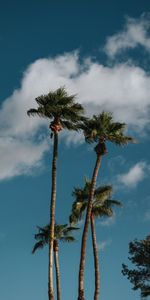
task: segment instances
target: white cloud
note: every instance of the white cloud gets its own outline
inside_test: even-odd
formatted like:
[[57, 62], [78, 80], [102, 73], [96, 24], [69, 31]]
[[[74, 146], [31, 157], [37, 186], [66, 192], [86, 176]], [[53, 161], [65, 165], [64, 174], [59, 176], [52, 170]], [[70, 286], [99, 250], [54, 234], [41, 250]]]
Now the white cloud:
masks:
[[123, 30], [118, 33], [111, 36], [107, 38], [106, 43], [104, 50], [109, 57], [112, 58], [119, 54], [124, 50], [128, 49], [132, 49], [138, 46], [141, 46], [150, 53], [150, 38], [149, 34], [150, 24], [150, 14], [146, 15], [144, 14], [138, 19], [129, 18], [129, 16], [126, 20], [126, 23]]
[[67, 78], [76, 74], [78, 66], [76, 59], [76, 53], [59, 56], [54, 59], [40, 59], [36, 61], [28, 67], [25, 73], [24, 73], [20, 89], [14, 91], [10, 97], [4, 101], [2, 108], [0, 112], [0, 134], [6, 135], [17, 136], [33, 136], [41, 126], [47, 124], [48, 122], [44, 120], [37, 118], [29, 118], [26, 113], [29, 108], [37, 106], [36, 105], [34, 98], [42, 94], [48, 93], [50, 89], [55, 89], [67, 82], [66, 81]]
[[7, 99], [3, 103], [0, 113], [0, 135], [23, 136], [33, 136], [37, 131], [41, 125], [47, 124], [47, 121], [37, 118], [30, 118], [26, 115], [26, 111], [31, 107], [35, 107], [36, 105], [34, 98], [39, 95], [46, 94], [49, 90], [53, 90], [63, 85], [65, 85], [69, 93], [78, 93], [78, 98], [76, 99], [86, 106], [88, 114], [91, 114], [100, 110], [109, 110], [114, 113], [114, 117], [138, 128], [142, 128], [149, 122], [150, 95], [150, 91], [149, 87], [150, 83], [150, 76], [142, 68], [127, 64], [121, 64], [110, 67], [103, 66], [97, 62], [92, 62], [89, 58], [79, 63], [79, 55], [76, 53], [65, 54], [54, 58], [43, 59], [39, 59], [29, 66], [24, 74], [20, 89], [14, 91], [14, 93]]
[[[41, 166], [43, 155], [48, 149], [48, 142], [40, 135], [37, 141], [35, 138], [36, 134], [42, 126], [48, 127], [49, 121], [38, 118], [29, 118], [26, 113], [29, 108], [37, 106], [36, 105], [34, 98], [41, 94], [47, 93], [50, 89], [55, 89], [59, 86], [64, 84], [64, 79], [75, 74], [78, 68], [78, 64], [75, 58], [77, 53], [59, 56], [54, 59], [39, 59], [29, 66], [23, 76], [20, 89], [14, 91], [12, 95], [8, 99], [4, 100], [0, 112], [0, 156], [1, 154], [0, 167], [1, 171], [0, 176], [0, 180], [8, 179], [18, 175], [31, 173], [32, 169]], [[77, 139], [76, 135], [73, 139]], [[69, 138], [67, 143], [70, 143]]]
[[146, 162], [142, 161], [144, 162], [139, 162], [132, 167], [131, 167], [127, 173], [118, 175], [117, 178], [118, 182], [122, 184], [127, 187], [136, 187], [136, 185], [140, 182], [148, 175], [150, 168], [150, 166], [146, 164]]
[[98, 223], [102, 226], [107, 226], [105, 227], [110, 226], [114, 224], [116, 220], [116, 216], [115, 212], [114, 212], [112, 217], [109, 217], [105, 218], [101, 221]]
[[99, 242], [98, 241], [98, 245], [97, 246], [99, 251], [102, 250], [104, 250], [106, 247], [111, 245], [112, 244], [112, 240], [108, 239], [110, 240], [107, 240]]
[[[36, 141], [35, 137], [41, 127], [48, 127], [49, 121], [38, 118], [29, 118], [26, 113], [29, 108], [36, 107], [35, 99], [38, 95], [45, 94], [50, 90], [54, 90], [59, 87], [65, 85], [69, 93], [78, 94], [77, 101], [81, 102], [86, 107], [86, 111], [88, 115], [106, 110], [114, 113], [114, 119], [118, 121], [125, 122], [132, 128], [141, 131], [146, 128], [149, 123], [150, 95], [150, 75], [141, 68], [127, 63], [117, 64], [112, 67], [104, 66], [98, 62], [94, 62], [89, 58], [81, 61], [78, 52], [64, 54], [53, 58], [53, 57], [37, 60], [29, 66], [23, 76], [20, 88], [14, 91], [12, 95], [4, 101], [0, 111], [0, 122], [1, 154], [0, 169], [2, 170], [0, 180], [22, 174], [27, 173], [27, 169], [30, 169], [33, 165], [38, 164], [48, 147], [43, 141]], [[75, 134], [69, 135], [65, 133], [60, 135], [65, 138], [68, 143], [80, 144], [82, 137]], [[25, 157], [25, 151], [33, 156], [30, 160], [27, 154]], [[11, 146], [6, 144], [11, 140], [12, 142]], [[9, 161], [10, 165], [6, 162]]]
[[34, 144], [34, 143], [27, 140], [21, 141], [14, 138], [0, 138], [0, 145], [1, 143], [0, 151], [0, 155], [1, 159], [0, 166], [1, 170], [0, 175], [0, 180], [6, 179], [23, 174], [28, 174], [32, 172], [32, 169], [34, 169], [41, 166], [41, 162], [43, 155], [44, 152], [48, 149], [48, 145], [47, 141], [42, 142], [39, 144]]
[[79, 145], [84, 143], [84, 140], [82, 132], [77, 132], [75, 131], [69, 132], [69, 135], [67, 131], [62, 131], [61, 135], [60, 136], [60, 140], [65, 140], [66, 144], [66, 146], [70, 147], [71, 145], [75, 146], [79, 146]]

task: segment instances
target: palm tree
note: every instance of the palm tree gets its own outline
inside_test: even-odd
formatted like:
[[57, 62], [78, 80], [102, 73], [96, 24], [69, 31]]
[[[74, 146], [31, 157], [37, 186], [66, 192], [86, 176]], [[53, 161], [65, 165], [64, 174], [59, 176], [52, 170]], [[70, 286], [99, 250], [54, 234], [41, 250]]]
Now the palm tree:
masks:
[[[61, 225], [55, 224], [54, 231], [54, 242], [53, 246], [54, 256], [55, 269], [56, 275], [56, 280], [57, 296], [57, 300], [60, 300], [60, 279], [59, 262], [58, 257], [59, 245], [59, 241], [66, 242], [74, 242], [75, 240], [76, 239], [72, 236], [71, 232], [79, 229], [79, 228], [71, 226], [66, 225], [68, 224]], [[35, 253], [36, 250], [42, 248], [49, 243], [49, 225], [47, 225], [43, 227], [38, 227], [39, 232], [36, 235], [35, 233], [35, 238], [37, 241], [34, 246], [32, 252], [33, 253]]]
[[52, 166], [52, 187], [51, 191], [50, 214], [50, 222], [49, 233], [50, 237], [49, 242], [49, 257], [48, 290], [49, 300], [54, 300], [53, 281], [53, 248], [54, 232], [55, 216], [56, 194], [56, 173], [57, 167], [58, 145], [58, 133], [63, 129], [74, 130], [78, 130], [78, 123], [84, 119], [82, 115], [83, 111], [83, 107], [79, 104], [75, 102], [75, 95], [68, 95], [64, 87], [62, 87], [53, 92], [50, 92], [46, 95], [41, 95], [34, 100], [38, 103], [38, 108], [36, 109], [33, 108], [27, 111], [28, 116], [37, 116], [48, 119], [52, 120], [49, 126], [51, 133], [51, 137], [55, 136], [54, 137], [53, 155]]
[[98, 115], [94, 115], [92, 119], [87, 119], [81, 127], [84, 132], [86, 142], [91, 143], [96, 142], [95, 150], [97, 157], [91, 181], [91, 185], [89, 193], [88, 202], [85, 221], [82, 238], [81, 247], [81, 251], [79, 271], [79, 281], [78, 296], [78, 300], [85, 300], [84, 295], [84, 271], [85, 267], [86, 245], [87, 237], [88, 233], [88, 229], [90, 221], [95, 187], [102, 156], [107, 153], [106, 142], [109, 141], [121, 146], [135, 141], [131, 137], [124, 135], [124, 131], [126, 126], [125, 123], [121, 123], [115, 122], [113, 120], [112, 114], [108, 112], [103, 112]]
[[[107, 186], [99, 187], [95, 189], [94, 193], [94, 197], [92, 205], [91, 218], [90, 217], [91, 229], [92, 236], [93, 252], [94, 257], [95, 277], [95, 287], [94, 300], [99, 300], [100, 280], [99, 262], [98, 257], [98, 249], [96, 239], [96, 234], [95, 230], [94, 217], [101, 217], [106, 216], [110, 217], [113, 216], [113, 212], [112, 207], [114, 205], [120, 205], [122, 204], [118, 201], [114, 200], [111, 199], [112, 190], [112, 186]], [[87, 180], [85, 180], [85, 184], [83, 189], [81, 188], [75, 188], [73, 192], [73, 196], [75, 197], [75, 200], [72, 206], [72, 211], [70, 217], [70, 223], [72, 224], [76, 224], [83, 216], [87, 208], [88, 202], [88, 198], [91, 186], [91, 182]]]

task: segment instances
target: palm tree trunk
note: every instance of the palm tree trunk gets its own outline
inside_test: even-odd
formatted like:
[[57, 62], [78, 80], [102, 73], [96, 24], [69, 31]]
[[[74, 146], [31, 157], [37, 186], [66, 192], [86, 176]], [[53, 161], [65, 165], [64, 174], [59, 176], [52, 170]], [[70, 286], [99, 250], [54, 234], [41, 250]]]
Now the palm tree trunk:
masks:
[[91, 231], [92, 235], [93, 251], [94, 259], [95, 275], [95, 287], [94, 300], [98, 300], [99, 298], [100, 282], [100, 274], [99, 267], [98, 250], [97, 246], [96, 235], [94, 221], [94, 216], [95, 215], [91, 214]]
[[54, 243], [54, 260], [55, 264], [56, 276], [56, 282], [57, 296], [57, 300], [60, 300], [60, 275], [59, 266], [58, 255], [58, 251], [59, 249], [57, 240], [55, 240]]
[[52, 171], [52, 184], [51, 195], [50, 214], [50, 230], [49, 235], [50, 233], [49, 246], [49, 260], [48, 279], [48, 292], [49, 300], [54, 300], [53, 280], [53, 250], [54, 234], [55, 216], [55, 212], [56, 194], [56, 177], [57, 161], [58, 143], [58, 133], [56, 132], [54, 132], [54, 143], [53, 152]]
[[95, 166], [93, 173], [91, 184], [91, 187], [89, 195], [88, 204], [87, 209], [85, 222], [83, 232], [81, 246], [80, 266], [79, 269], [79, 281], [78, 296], [78, 300], [85, 300], [84, 295], [84, 274], [85, 264], [86, 248], [86, 244], [88, 232], [88, 228], [89, 226], [92, 208], [92, 205], [94, 194], [96, 183], [98, 172], [100, 166], [101, 160], [101, 155], [99, 154], [97, 154], [97, 158]]

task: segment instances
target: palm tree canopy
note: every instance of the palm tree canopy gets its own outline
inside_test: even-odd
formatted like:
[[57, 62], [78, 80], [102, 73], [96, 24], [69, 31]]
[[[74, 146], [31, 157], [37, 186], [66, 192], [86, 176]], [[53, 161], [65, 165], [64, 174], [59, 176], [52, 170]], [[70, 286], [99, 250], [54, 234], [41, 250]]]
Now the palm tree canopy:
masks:
[[99, 142], [101, 139], [102, 143], [104, 141], [109, 141], [119, 145], [126, 145], [126, 144], [135, 142], [135, 141], [132, 137], [124, 135], [125, 127], [126, 129], [126, 124], [124, 123], [114, 122], [113, 120], [112, 113], [108, 112], [102, 112], [101, 114], [95, 115], [90, 119], [86, 119], [84, 123], [84, 125], [81, 125], [84, 132], [85, 138], [85, 139], [88, 143]]
[[[79, 228], [71, 226], [68, 226], [68, 224], [65, 224], [61, 225], [55, 224], [54, 236], [54, 240], [59, 240], [63, 242], [71, 242], [75, 241], [75, 239], [71, 233], [74, 231], [79, 229]], [[39, 241], [34, 245], [32, 252], [33, 253], [38, 249], [42, 248], [46, 245], [48, 244], [49, 238], [49, 225], [47, 225], [43, 227], [37, 227], [39, 231], [38, 232], [38, 233], [34, 235], [35, 239], [35, 240]]]
[[51, 91], [46, 95], [42, 95], [36, 98], [35, 99], [38, 105], [37, 109], [33, 108], [29, 109], [26, 113], [30, 116], [37, 116], [45, 118], [52, 119], [54, 123], [58, 123], [60, 124], [62, 128], [66, 128], [70, 130], [77, 130], [80, 128], [77, 126], [79, 122], [85, 120], [85, 117], [83, 117], [84, 110], [81, 104], [75, 102], [76, 95], [68, 95], [64, 87], [62, 87], [52, 92]]
[[[99, 187], [95, 189], [94, 195], [94, 199], [92, 205], [92, 213], [95, 217], [108, 216], [112, 216], [113, 214], [112, 206], [116, 205], [121, 206], [121, 204], [119, 201], [111, 199], [112, 191], [113, 191], [112, 186], [108, 185], [107, 186]], [[75, 198], [75, 200], [72, 206], [72, 209], [70, 217], [70, 222], [71, 224], [76, 223], [82, 218], [88, 204], [88, 198], [90, 190], [91, 185], [91, 181], [86, 180], [85, 183], [84, 188], [74, 188], [73, 195]]]

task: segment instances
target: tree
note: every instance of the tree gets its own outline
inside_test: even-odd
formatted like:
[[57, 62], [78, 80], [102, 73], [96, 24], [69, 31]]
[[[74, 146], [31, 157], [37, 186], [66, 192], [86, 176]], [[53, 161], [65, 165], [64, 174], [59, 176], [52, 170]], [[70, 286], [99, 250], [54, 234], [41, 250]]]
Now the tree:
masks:
[[[95, 287], [94, 300], [99, 300], [100, 280], [99, 262], [98, 255], [98, 250], [96, 238], [96, 234], [94, 220], [95, 217], [101, 217], [106, 216], [110, 217], [113, 215], [113, 211], [112, 206], [116, 205], [120, 205], [122, 204], [118, 201], [114, 200], [111, 199], [112, 190], [112, 186], [107, 186], [99, 187], [95, 189], [94, 194], [92, 206], [91, 216], [90, 221], [91, 219], [91, 231], [92, 235], [93, 253], [94, 257], [95, 277]], [[70, 220], [71, 224], [77, 223], [83, 216], [87, 208], [89, 192], [91, 187], [91, 182], [86, 180], [85, 183], [84, 188], [75, 188], [73, 192], [73, 196], [75, 197], [75, 200], [72, 206], [72, 211], [70, 216]]]
[[[74, 242], [75, 240], [76, 239], [72, 236], [72, 232], [79, 229], [79, 228], [71, 226], [66, 225], [68, 224], [61, 225], [55, 224], [54, 231], [54, 241], [53, 245], [54, 257], [55, 268], [56, 276], [57, 298], [57, 300], [60, 300], [60, 294], [61, 296], [60, 289], [60, 279], [59, 262], [58, 257], [59, 245], [59, 241], [66, 242]], [[49, 225], [47, 225], [43, 227], [38, 227], [39, 232], [36, 235], [35, 233], [35, 238], [37, 241], [34, 246], [32, 252], [34, 254], [37, 249], [41, 249], [42, 248], [49, 243]]]
[[57, 167], [58, 145], [58, 134], [62, 129], [75, 130], [79, 130], [78, 124], [84, 119], [82, 115], [83, 111], [83, 107], [79, 104], [75, 102], [75, 95], [69, 96], [66, 91], [64, 87], [62, 87], [53, 92], [50, 92], [46, 95], [41, 95], [35, 99], [38, 105], [37, 109], [32, 108], [26, 113], [30, 116], [37, 116], [48, 119], [52, 120], [49, 126], [51, 132], [51, 137], [54, 137], [53, 153], [52, 168], [52, 180], [51, 178], [52, 184], [51, 194], [50, 211], [50, 222], [49, 233], [50, 237], [49, 242], [49, 266], [48, 271], [49, 269], [48, 280], [48, 290], [49, 300], [54, 300], [53, 281], [53, 248], [54, 232], [55, 216], [56, 194], [56, 173]]
[[126, 127], [125, 123], [121, 123], [115, 122], [113, 120], [112, 114], [108, 112], [103, 112], [98, 115], [94, 115], [92, 119], [87, 119], [81, 127], [84, 132], [86, 142], [91, 143], [96, 142], [95, 150], [97, 157], [91, 181], [91, 185], [89, 195], [85, 221], [82, 238], [81, 247], [80, 263], [79, 270], [79, 281], [78, 296], [78, 300], [85, 300], [84, 295], [84, 271], [85, 267], [86, 245], [87, 237], [91, 214], [95, 187], [102, 156], [107, 153], [106, 142], [109, 141], [121, 146], [121, 145], [125, 145], [134, 141], [131, 137], [124, 135], [125, 127]]
[[129, 269], [127, 265], [123, 264], [122, 267], [123, 267], [122, 271], [123, 275], [127, 276], [127, 277], [133, 285], [133, 290], [135, 290], [140, 289], [141, 293], [141, 297], [145, 298], [150, 295], [150, 235], [149, 235], [145, 238], [147, 239], [139, 240], [135, 239], [134, 241], [129, 243], [129, 253], [130, 255], [129, 260], [137, 267], [134, 269]]

